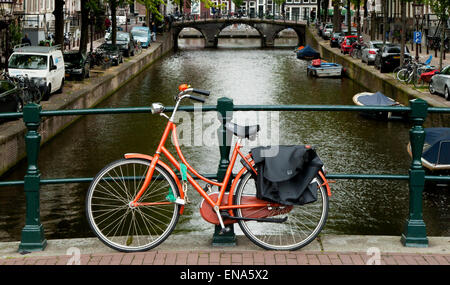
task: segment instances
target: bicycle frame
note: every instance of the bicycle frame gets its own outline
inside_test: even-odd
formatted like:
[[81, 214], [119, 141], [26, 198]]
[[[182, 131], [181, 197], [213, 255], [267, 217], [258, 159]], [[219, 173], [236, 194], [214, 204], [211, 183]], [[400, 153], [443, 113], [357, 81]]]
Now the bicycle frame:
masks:
[[139, 203], [138, 200], [143, 194], [150, 183], [154, 172], [155, 166], [159, 164], [171, 173], [172, 177], [176, 178], [177, 184], [180, 189], [180, 198], [184, 199], [185, 195], [178, 178], [170, 167], [160, 160], [161, 155], [164, 155], [177, 170], [181, 172], [181, 163], [177, 161], [173, 155], [165, 148], [165, 143], [171, 132], [172, 134], [173, 142], [178, 155], [182, 162], [192, 174], [201, 180], [212, 185], [219, 187], [219, 195], [217, 201], [213, 201], [211, 198], [191, 175], [187, 172], [187, 180], [214, 210], [228, 210], [230, 215], [233, 215], [232, 210], [239, 208], [266, 207], [272, 203], [261, 200], [261, 203], [238, 205], [234, 205], [232, 200], [234, 190], [241, 176], [246, 172], [247, 168], [243, 167], [238, 173], [230, 186], [227, 204], [222, 205], [223, 199], [232, 174], [232, 170], [238, 156], [240, 156], [256, 175], [257, 172], [253, 166], [253, 161], [249, 161], [250, 155], [245, 156], [240, 150], [242, 146], [239, 139], [235, 145], [232, 154], [231, 159], [224, 178], [222, 182], [213, 181], [199, 174], [186, 160], [181, 151], [176, 134], [176, 126], [170, 119], [158, 146], [154, 157], [141, 154], [126, 154], [124, 158], [138, 158], [151, 160], [151, 163], [142, 186], [139, 190], [135, 198], [129, 205], [136, 207], [141, 206], [147, 206], [169, 204], [174, 202]]
[[[223, 230], [224, 223], [220, 213], [221, 209], [227, 211], [232, 218], [234, 216], [233, 209], [240, 209], [248, 208], [277, 207], [282, 205], [253, 198], [248, 204], [236, 205], [233, 204], [233, 193], [242, 175], [247, 171], [251, 171], [257, 176], [257, 172], [254, 167], [254, 163], [251, 159], [251, 154], [245, 156], [240, 150], [242, 146], [240, 143], [243, 138], [239, 138], [235, 144], [229, 164], [222, 182], [213, 181], [199, 174], [186, 160], [180, 148], [176, 133], [176, 126], [174, 122], [174, 117], [180, 103], [183, 98], [200, 99], [185, 94], [191, 90], [186, 86], [177, 97], [177, 102], [174, 110], [170, 118], [163, 113], [164, 107], [158, 106], [160, 110], [155, 112], [167, 118], [168, 122], [154, 156], [133, 153], [124, 155], [126, 159], [133, 158], [137, 158], [151, 161], [143, 183], [136, 196], [129, 204], [130, 207], [164, 205], [176, 203], [181, 205], [180, 210], [180, 214], [184, 212], [185, 199], [187, 188], [182, 186], [178, 177], [170, 166], [159, 159], [163, 154], [177, 170], [181, 172], [181, 163], [177, 161], [173, 155], [165, 148], [165, 143], [172, 132], [172, 139], [177, 153], [181, 161], [192, 174], [201, 180], [211, 185], [219, 187], [218, 197], [216, 202], [209, 195], [190, 174], [186, 170], [186, 179], [211, 207], [216, 214]], [[163, 167], [172, 177], [178, 187], [180, 196], [175, 202], [168, 201], [160, 202], [138, 202], [140, 198], [144, 193], [151, 182], [156, 165]], [[228, 197], [228, 201], [222, 205], [223, 200], [232, 175], [232, 170], [238, 156], [243, 159], [244, 165], [233, 180], [230, 187]], [[329, 184], [323, 172], [319, 171], [321, 177], [326, 188], [328, 196], [331, 196]]]

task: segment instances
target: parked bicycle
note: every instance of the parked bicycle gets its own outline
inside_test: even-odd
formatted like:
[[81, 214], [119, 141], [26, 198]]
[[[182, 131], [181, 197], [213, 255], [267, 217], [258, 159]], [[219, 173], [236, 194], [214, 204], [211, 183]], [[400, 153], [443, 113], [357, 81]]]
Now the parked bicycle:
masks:
[[135, 43], [135, 51], [134, 55], [138, 55], [142, 53], [142, 46], [140, 41], [136, 40]]
[[[87, 218], [92, 230], [103, 243], [112, 248], [123, 252], [144, 251], [156, 247], [172, 233], [180, 216], [189, 202], [188, 183], [204, 198], [200, 209], [201, 215], [207, 222], [221, 226], [220, 234], [228, 232], [230, 224], [238, 223], [244, 234], [253, 242], [263, 248], [271, 250], [296, 250], [308, 244], [315, 239], [322, 229], [327, 219], [330, 189], [322, 169], [313, 174], [313, 179], [305, 186], [312, 187], [317, 202], [301, 205], [286, 205], [259, 199], [255, 180], [258, 174], [252, 154], [244, 155], [241, 150], [243, 139], [252, 139], [259, 130], [259, 125], [251, 126], [242, 126], [229, 122], [224, 126], [237, 137], [228, 168], [222, 182], [208, 179], [197, 172], [186, 160], [179, 146], [174, 118], [182, 99], [189, 99], [203, 103], [205, 99], [189, 94], [193, 93], [208, 96], [209, 92], [192, 88], [186, 85], [181, 85], [179, 94], [175, 97], [176, 104], [170, 117], [166, 115], [164, 106], [159, 103], [152, 103], [152, 113], [169, 119], [154, 156], [134, 153], [125, 154], [123, 159], [113, 162], [103, 168], [94, 178], [87, 192], [86, 205]], [[181, 161], [178, 161], [164, 146], [170, 134], [177, 153]], [[232, 171], [239, 156], [243, 166], [234, 178]], [[170, 166], [161, 160], [164, 155], [181, 175], [181, 181]], [[207, 184], [203, 189], [194, 176]]]
[[362, 53], [362, 49], [363, 49], [365, 45], [363, 41], [360, 40], [353, 43], [351, 49], [349, 53], [352, 58], [361, 59]]
[[418, 62], [412, 59], [408, 59], [410, 60], [405, 60], [406, 64], [399, 70], [394, 70], [394, 76], [396, 76], [396, 79], [402, 82], [412, 84], [416, 87], [423, 86], [426, 82], [421, 78], [421, 74], [431, 71], [436, 69], [436, 67], [428, 64]]
[[42, 99], [42, 94], [43, 94], [36, 83], [32, 80], [27, 77], [29, 76], [23, 76], [11, 77], [8, 73], [3, 71], [1, 75], [5, 80], [9, 81], [15, 85], [21, 90], [20, 99], [18, 102], [18, 111], [22, 111], [23, 106], [30, 103], [39, 103]]

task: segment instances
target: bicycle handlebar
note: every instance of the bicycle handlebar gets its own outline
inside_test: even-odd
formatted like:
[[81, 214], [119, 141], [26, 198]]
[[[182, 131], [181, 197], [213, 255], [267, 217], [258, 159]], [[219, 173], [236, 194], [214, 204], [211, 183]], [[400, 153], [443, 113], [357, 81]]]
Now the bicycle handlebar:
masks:
[[210, 91], [198, 89], [192, 89], [192, 92], [202, 95], [208, 96], [210, 95]]
[[189, 95], [189, 98], [195, 101], [197, 101], [203, 103], [205, 102], [205, 98], [204, 100], [203, 98], [191, 95]]

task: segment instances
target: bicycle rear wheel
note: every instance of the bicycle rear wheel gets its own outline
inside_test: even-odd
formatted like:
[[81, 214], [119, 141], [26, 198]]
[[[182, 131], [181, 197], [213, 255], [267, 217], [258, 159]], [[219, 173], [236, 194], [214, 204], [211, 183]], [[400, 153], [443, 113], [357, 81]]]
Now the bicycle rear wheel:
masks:
[[[287, 217], [286, 221], [282, 223], [272, 223], [242, 220], [238, 221], [240, 227], [246, 236], [257, 245], [268, 250], [296, 250], [307, 245], [316, 238], [321, 231], [327, 220], [329, 206], [329, 202], [326, 190], [322, 180], [318, 175], [310, 182], [317, 185], [317, 201], [313, 203], [303, 205], [287, 206], [267, 208], [247, 208], [246, 210], [236, 209], [234, 214], [238, 217], [257, 216], [259, 211], [271, 211], [270, 217], [281, 218]], [[241, 180], [236, 190], [234, 203], [237, 205], [243, 205], [248, 197], [256, 197], [256, 185], [255, 181], [252, 177], [251, 173], [247, 173]]]
[[121, 159], [108, 165], [99, 172], [92, 182], [87, 192], [86, 207], [87, 219], [92, 230], [101, 241], [113, 249], [126, 252], [144, 251], [155, 247], [161, 243], [168, 237], [175, 227], [179, 217], [179, 205], [172, 202], [179, 194], [179, 189], [170, 174], [157, 164], [150, 184], [138, 202], [143, 203], [160, 203], [158, 204], [134, 207], [130, 205], [144, 181], [150, 162], [145, 160], [135, 159]]

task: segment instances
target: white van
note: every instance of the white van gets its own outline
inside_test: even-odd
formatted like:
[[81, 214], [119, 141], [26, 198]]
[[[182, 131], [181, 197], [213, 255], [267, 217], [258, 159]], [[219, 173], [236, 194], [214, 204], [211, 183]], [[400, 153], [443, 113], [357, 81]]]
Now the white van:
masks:
[[11, 77], [27, 76], [37, 84], [42, 93], [43, 100], [47, 100], [51, 94], [56, 92], [61, 93], [63, 89], [64, 83], [65, 71], [63, 55], [59, 45], [50, 47], [46, 46], [21, 46], [14, 47], [14, 51], [10, 57], [8, 63], [8, 71]]

